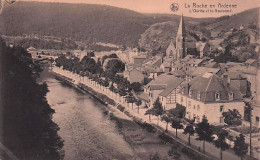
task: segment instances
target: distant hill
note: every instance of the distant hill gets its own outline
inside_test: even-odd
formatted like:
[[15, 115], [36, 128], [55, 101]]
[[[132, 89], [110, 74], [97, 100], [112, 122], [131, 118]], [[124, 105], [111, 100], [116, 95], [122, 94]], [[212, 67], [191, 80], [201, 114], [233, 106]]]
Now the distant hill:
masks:
[[[188, 35], [188, 40], [202, 40], [201, 36], [206, 38], [214, 47], [218, 47], [225, 38], [232, 33], [231, 29], [239, 29], [241, 24], [246, 28], [255, 28], [253, 29], [248, 29], [248, 36], [249, 34], [251, 39], [250, 43], [256, 43], [256, 41], [259, 36], [259, 8], [255, 8], [250, 10], [249, 10], [230, 16], [225, 16], [217, 18], [207, 19], [200, 21], [202, 19], [191, 19], [184, 17], [185, 24]], [[161, 46], [161, 50], [164, 51], [168, 46], [172, 39], [175, 44], [175, 40], [178, 27], [179, 19], [176, 21], [166, 22], [162, 22], [151, 25], [141, 36], [139, 40], [139, 46], [148, 50], [158, 50]]]
[[[101, 42], [134, 47], [139, 44], [143, 45], [153, 46], [154, 37], [161, 39], [162, 44], [156, 44], [155, 48], [159, 46], [164, 46], [169, 43], [169, 38], [176, 39], [175, 38], [176, 30], [180, 16], [172, 14], [148, 14], [138, 13], [130, 10], [103, 5], [78, 4], [56, 3], [26, 2], [18, 2], [4, 8], [2, 15], [0, 15], [0, 34], [10, 36], [33, 35], [37, 37], [44, 36], [53, 36], [63, 38], [70, 38], [73, 40], [85, 42], [90, 44], [94, 42]], [[229, 29], [244, 23], [246, 27], [250, 22], [257, 22], [257, 16], [256, 8], [230, 17], [226, 19], [224, 18], [221, 19], [207, 18], [200, 19], [185, 17], [185, 21], [189, 29], [199, 34], [202, 32], [199, 24], [205, 24], [206, 28], [210, 30], [213, 28], [219, 32], [224, 29]], [[161, 31], [162, 35], [157, 34]], [[148, 38], [152, 35], [152, 39]]]
[[259, 12], [260, 8], [255, 8], [253, 9], [247, 10], [243, 12], [229, 16], [225, 16], [209, 21], [206, 27], [211, 30], [215, 30], [219, 31], [223, 30], [226, 31], [236, 27], [238, 30], [241, 24], [246, 27], [248, 27], [250, 24], [253, 25], [257, 26], [259, 29], [260, 24], [259, 17]]
[[56, 3], [25, 2], [18, 2], [5, 8], [0, 18], [0, 33], [9, 36], [15, 36], [27, 34], [28, 35], [33, 34], [37, 35], [54, 36], [64, 38], [71, 38], [75, 40], [87, 42], [106, 42], [116, 44], [131, 46], [136, 46], [141, 34], [153, 24], [155, 23], [173, 20], [177, 20], [179, 16], [175, 15], [164, 15], [160, 14], [156, 15], [152, 14], [143, 14], [125, 9], [103, 5], [76, 4]]

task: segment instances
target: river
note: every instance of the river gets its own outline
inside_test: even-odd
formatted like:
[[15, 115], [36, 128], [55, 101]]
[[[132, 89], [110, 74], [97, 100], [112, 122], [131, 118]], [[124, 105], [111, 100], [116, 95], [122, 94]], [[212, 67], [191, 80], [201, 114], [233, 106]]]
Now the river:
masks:
[[102, 107], [105, 107], [100, 102], [95, 99], [90, 95], [84, 94], [69, 86], [65, 85], [61, 81], [56, 80], [54, 76], [50, 74], [47, 68], [45, 68], [37, 82], [46, 82], [48, 86], [49, 91], [46, 97], [49, 104], [55, 111], [53, 115], [53, 120], [60, 128], [58, 133], [64, 141], [65, 160], [83, 160], [100, 159], [104, 160], [117, 159], [131, 159], [134, 155], [132, 150], [130, 146], [124, 141], [123, 136], [119, 133], [116, 125], [114, 121], [111, 121], [107, 115], [103, 114]]

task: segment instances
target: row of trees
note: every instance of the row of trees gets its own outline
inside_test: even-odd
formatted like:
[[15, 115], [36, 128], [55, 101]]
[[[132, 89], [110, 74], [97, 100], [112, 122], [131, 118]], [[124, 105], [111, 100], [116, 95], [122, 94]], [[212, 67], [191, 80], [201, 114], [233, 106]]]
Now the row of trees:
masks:
[[[118, 58], [116, 54], [107, 55], [102, 57], [102, 59], [97, 61], [97, 62], [92, 58], [94, 54], [87, 54], [89, 55], [83, 57], [81, 61], [76, 57], [71, 57], [69, 58], [64, 55], [60, 55], [55, 61], [56, 61], [56, 66], [59, 67], [63, 66], [63, 69], [76, 73], [82, 76], [85, 76], [95, 81], [99, 84], [105, 87], [109, 87], [110, 90], [122, 96], [126, 97], [126, 99], [128, 103], [132, 103], [132, 108], [134, 103], [138, 106], [138, 112], [139, 110], [139, 106], [141, 105], [142, 101], [134, 96], [132, 92], [133, 91], [137, 93], [141, 91], [142, 85], [138, 82], [130, 83], [127, 79], [122, 76], [117, 74], [118, 73], [123, 72], [125, 68], [125, 64], [120, 60], [116, 58]], [[109, 60], [107, 62], [107, 59], [111, 59]], [[106, 66], [102, 66], [102, 64], [104, 65]]]
[[[159, 100], [158, 98], [154, 103], [152, 108], [147, 110], [145, 114], [150, 116], [151, 115], [157, 116], [158, 118], [158, 123], [161, 116], [161, 120], [165, 121], [166, 123], [166, 132], [168, 132], [168, 125], [170, 122], [172, 129], [173, 127], [176, 131], [175, 135], [177, 139], [177, 130], [180, 129], [184, 129], [184, 134], [188, 134], [188, 144], [191, 145], [190, 140], [190, 136], [194, 136], [195, 132], [197, 136], [196, 140], [203, 141], [203, 150], [205, 153], [205, 142], [213, 143], [216, 147], [220, 149], [220, 157], [222, 160], [222, 152], [230, 148], [230, 145], [226, 143], [226, 140], [229, 136], [227, 131], [223, 130], [218, 133], [217, 134], [217, 138], [215, 141], [213, 135], [214, 134], [212, 126], [209, 124], [207, 119], [204, 115], [202, 121], [197, 124], [193, 123], [195, 122], [195, 118], [192, 120], [184, 120], [185, 112], [185, 108], [182, 106], [177, 104], [176, 108], [166, 111], [164, 111], [162, 105]], [[236, 137], [233, 148], [236, 154], [241, 157], [241, 159], [245, 156], [248, 151], [248, 144], [245, 143], [245, 139], [243, 135], [241, 134], [240, 133], [239, 137]], [[238, 111], [234, 109], [235, 110], [230, 110], [226, 112], [223, 112], [223, 116], [225, 117], [224, 122], [229, 125], [240, 125], [241, 123], [241, 118], [242, 118]], [[183, 124], [185, 121], [187, 124], [185, 127]]]

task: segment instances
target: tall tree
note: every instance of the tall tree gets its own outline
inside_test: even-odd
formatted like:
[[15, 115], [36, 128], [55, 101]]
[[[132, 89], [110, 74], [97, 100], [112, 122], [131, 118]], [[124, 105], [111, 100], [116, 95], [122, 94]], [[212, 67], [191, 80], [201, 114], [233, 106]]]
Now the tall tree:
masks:
[[190, 136], [193, 136], [195, 132], [195, 130], [193, 124], [194, 121], [193, 121], [189, 123], [185, 128], [183, 133], [186, 134], [188, 134], [188, 144], [190, 145], [191, 144], [190, 141]]
[[240, 134], [238, 138], [237, 136], [236, 139], [234, 142], [234, 146], [233, 148], [235, 152], [235, 154], [241, 157], [241, 160], [242, 160], [245, 155], [247, 154], [248, 150], [248, 144], [245, 143], [245, 140], [244, 135]]
[[219, 133], [218, 134], [218, 139], [214, 141], [214, 145], [218, 148], [220, 149], [220, 159], [222, 160], [222, 154], [223, 156], [222, 151], [224, 151], [229, 148], [229, 145], [225, 142], [227, 141], [225, 141], [228, 135], [228, 132], [224, 131], [223, 131]]
[[139, 109], [141, 104], [142, 104], [142, 100], [141, 99], [137, 99], [135, 103], [137, 105], [138, 109], [138, 113], [139, 113]]
[[157, 125], [159, 122], [160, 117], [164, 112], [164, 111], [161, 103], [158, 97], [157, 100], [154, 102], [153, 107], [154, 112], [153, 112], [155, 116], [159, 117], [158, 118]]
[[135, 90], [133, 91], [137, 93], [141, 92], [141, 84], [138, 82], [133, 82], [133, 84], [132, 82], [130, 86], [131, 88], [131, 89]]
[[170, 112], [165, 112], [161, 117], [162, 120], [166, 122], [166, 127], [165, 131], [168, 132], [168, 124], [171, 122], [172, 118], [172, 116], [168, 113]]
[[182, 122], [181, 124], [181, 119], [175, 116], [174, 116], [171, 121], [171, 125], [173, 129], [174, 127], [176, 131], [176, 139], [177, 137], [177, 131], [178, 129], [182, 129], [183, 127]]
[[195, 133], [196, 131], [198, 138], [197, 136], [196, 140], [203, 141], [203, 150], [205, 153], [205, 141], [210, 142], [212, 142], [213, 139], [212, 134], [213, 136], [213, 131], [211, 127], [208, 122], [207, 118], [204, 115], [203, 118], [201, 122], [199, 123], [198, 124], [195, 130]]
[[127, 101], [127, 103], [132, 103], [132, 110], [133, 108], [133, 103], [137, 102], [136, 101], [136, 98], [131, 94], [129, 94], [126, 99]]
[[151, 108], [149, 109], [147, 109], [145, 113], [145, 115], [149, 115], [149, 120], [151, 123], [151, 115], [153, 115], [153, 111], [155, 111]]
[[227, 112], [223, 112], [222, 114], [224, 118], [224, 122], [228, 125], [241, 125], [242, 123], [242, 117], [238, 110], [236, 109], [230, 110], [230, 108]]

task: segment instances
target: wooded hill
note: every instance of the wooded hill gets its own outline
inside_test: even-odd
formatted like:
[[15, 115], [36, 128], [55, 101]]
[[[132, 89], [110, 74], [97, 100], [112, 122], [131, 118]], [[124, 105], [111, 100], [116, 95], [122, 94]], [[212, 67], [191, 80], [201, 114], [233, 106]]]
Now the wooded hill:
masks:
[[[176, 33], [180, 17], [178, 15], [170, 14], [145, 14], [136, 12], [126, 9], [103, 5], [52, 3], [30, 2], [17, 2], [4, 8], [2, 15], [0, 15], [0, 34], [11, 36], [31, 35], [42, 36], [53, 36], [63, 38], [70, 38], [73, 40], [81, 41], [89, 43], [98, 42], [112, 43], [114, 44], [134, 47], [138, 46], [138, 40], [142, 47], [142, 43], [148, 43], [147, 45], [152, 46], [154, 39], [148, 37], [152, 31], [158, 35], [156, 28], [164, 31], [159, 34], [162, 40], [162, 46], [165, 46], [166, 40], [168, 44], [169, 38], [175, 39]], [[218, 18], [193, 18], [185, 17], [185, 23], [189, 31], [195, 32], [197, 34], [204, 33], [209, 31], [213, 34], [218, 34], [234, 28], [238, 28], [242, 24], [246, 27], [250, 25], [255, 26], [259, 28], [259, 7], [230, 16], [226, 16]]]
[[[170, 21], [179, 22], [179, 16], [166, 14], [144, 14], [125, 9], [103, 5], [76, 4], [54, 3], [26, 2], [17, 2], [5, 8], [0, 18], [0, 34], [11, 36], [18, 36], [26, 34], [29, 35], [33, 34], [37, 35], [54, 36], [64, 38], [71, 38], [80, 41], [80, 40], [90, 42], [107, 42], [115, 44], [123, 44], [127, 46], [137, 46], [141, 34], [153, 24], [161, 22]], [[196, 22], [194, 18], [187, 18], [188, 21], [192, 20]]]

